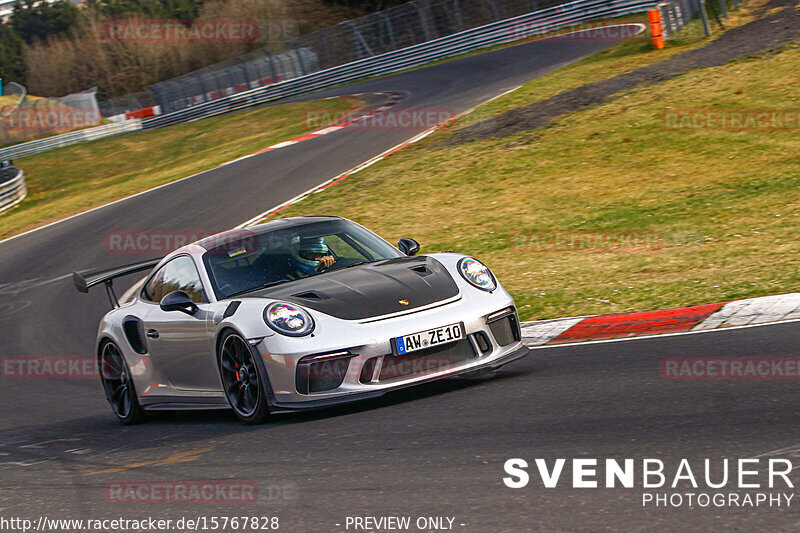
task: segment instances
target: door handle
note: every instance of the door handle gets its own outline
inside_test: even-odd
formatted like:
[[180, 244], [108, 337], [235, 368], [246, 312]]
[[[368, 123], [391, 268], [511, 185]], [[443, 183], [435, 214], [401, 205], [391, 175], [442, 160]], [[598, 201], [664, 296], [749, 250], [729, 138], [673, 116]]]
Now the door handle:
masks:
[[159, 332], [153, 329], [151, 329], [147, 331], [146, 334], [147, 337], [155, 339], [159, 337]]

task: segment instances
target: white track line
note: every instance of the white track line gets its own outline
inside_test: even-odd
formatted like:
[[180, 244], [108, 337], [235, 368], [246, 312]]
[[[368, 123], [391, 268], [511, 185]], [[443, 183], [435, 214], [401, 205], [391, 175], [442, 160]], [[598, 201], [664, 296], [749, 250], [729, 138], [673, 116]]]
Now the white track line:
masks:
[[519, 89], [523, 85], [518, 85], [502, 92], [441, 123], [434, 126], [384, 151], [370, 159], [334, 177], [303, 192], [291, 199], [275, 206], [233, 228], [238, 229], [253, 225], [279, 211], [301, 201], [308, 196], [324, 189], [336, 182], [358, 172], [387, 157], [397, 151], [421, 140], [448, 124], [471, 113], [480, 106], [484, 105]]

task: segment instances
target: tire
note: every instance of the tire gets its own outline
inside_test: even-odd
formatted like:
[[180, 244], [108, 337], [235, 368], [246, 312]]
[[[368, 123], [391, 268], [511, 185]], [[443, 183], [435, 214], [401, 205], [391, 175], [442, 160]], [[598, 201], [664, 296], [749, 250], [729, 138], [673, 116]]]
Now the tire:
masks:
[[129, 369], [120, 349], [113, 341], [108, 340], [102, 344], [98, 359], [101, 381], [108, 401], [116, 417], [122, 424], [129, 425], [138, 424], [144, 420], [145, 414], [139, 403]]
[[231, 407], [238, 418], [246, 424], [251, 425], [263, 423], [269, 417], [269, 409], [266, 391], [266, 380], [260, 367], [254, 359], [249, 345], [238, 333], [231, 331], [223, 336], [219, 344], [218, 355], [218, 363], [221, 379], [226, 396]]

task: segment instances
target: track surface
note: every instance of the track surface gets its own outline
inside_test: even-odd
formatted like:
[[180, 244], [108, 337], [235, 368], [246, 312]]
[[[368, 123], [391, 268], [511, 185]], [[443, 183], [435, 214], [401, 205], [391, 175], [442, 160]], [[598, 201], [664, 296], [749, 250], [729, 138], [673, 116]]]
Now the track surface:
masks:
[[[96, 380], [0, 380], [0, 517], [109, 518], [279, 515], [283, 531], [343, 531], [346, 516], [369, 515], [451, 516], [456, 531], [674, 530], [796, 530], [800, 522], [800, 512], [788, 509], [641, 509], [641, 489], [544, 489], [533, 474], [530, 486], [514, 491], [503, 486], [503, 461], [512, 457], [553, 459], [563, 457], [692, 459], [749, 457], [800, 444], [797, 388], [794, 382], [670, 382], [659, 377], [659, 361], [665, 356], [793, 356], [800, 334], [795, 324], [613, 343], [541, 349], [487, 381], [448, 381], [406, 391], [366, 404], [277, 418], [273, 423], [253, 428], [242, 426], [226, 412], [184, 414], [128, 429], [115, 423]], [[344, 131], [242, 161], [84, 215], [0, 245], [0, 356], [85, 355], [92, 352], [95, 328], [107, 305], [101, 290], [86, 297], [75, 292], [68, 277], [73, 270], [132, 262], [140, 257], [108, 254], [102, 240], [108, 231], [175, 230], [217, 231], [229, 228], [410, 137], [415, 131]], [[328, 93], [403, 91], [408, 95], [399, 107], [449, 107], [458, 112], [516, 85], [604, 47], [603, 43], [539, 42], [478, 55]], [[252, 505], [112, 505], [104, 500], [104, 485], [129, 480], [213, 480], [218, 478], [258, 482], [262, 501]], [[291, 488], [269, 501], [270, 487]]]

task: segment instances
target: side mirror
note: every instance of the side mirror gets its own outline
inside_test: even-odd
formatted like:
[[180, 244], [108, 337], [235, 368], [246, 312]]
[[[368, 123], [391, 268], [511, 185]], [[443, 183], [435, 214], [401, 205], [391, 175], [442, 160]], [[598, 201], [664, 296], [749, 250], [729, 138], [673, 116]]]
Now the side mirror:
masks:
[[193, 316], [198, 310], [197, 306], [186, 292], [180, 290], [176, 290], [166, 295], [160, 303], [160, 308], [164, 311], [180, 311]]
[[408, 256], [413, 256], [417, 254], [420, 248], [419, 243], [413, 239], [407, 238], [401, 238], [398, 243], [398, 248], [404, 253]]

